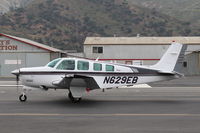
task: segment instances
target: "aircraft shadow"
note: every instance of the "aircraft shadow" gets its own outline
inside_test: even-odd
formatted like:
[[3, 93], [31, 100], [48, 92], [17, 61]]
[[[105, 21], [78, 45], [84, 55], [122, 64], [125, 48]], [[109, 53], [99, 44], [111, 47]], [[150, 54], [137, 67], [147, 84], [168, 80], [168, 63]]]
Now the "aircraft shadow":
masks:
[[78, 103], [74, 103], [72, 102], [67, 98], [59, 98], [61, 99], [48, 100], [42, 101], [44, 100], [30, 101], [32, 100], [28, 101], [27, 100], [27, 104], [33, 105], [34, 104], [48, 106], [66, 107], [83, 108], [81, 107], [88, 108], [94, 107], [109, 106], [141, 106], [150, 105], [154, 106], [161, 105], [168, 106], [173, 105], [173, 106], [177, 104], [183, 104], [189, 101], [171, 100], [136, 100], [108, 100], [102, 99], [104, 100], [98, 99], [82, 99], [82, 101]]

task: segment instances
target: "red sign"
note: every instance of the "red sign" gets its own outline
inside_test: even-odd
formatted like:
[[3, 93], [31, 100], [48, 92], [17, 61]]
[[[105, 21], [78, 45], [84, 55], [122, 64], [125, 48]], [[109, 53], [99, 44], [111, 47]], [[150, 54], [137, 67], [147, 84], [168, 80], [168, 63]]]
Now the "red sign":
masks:
[[17, 45], [11, 45], [10, 40], [0, 40], [0, 50], [17, 50]]

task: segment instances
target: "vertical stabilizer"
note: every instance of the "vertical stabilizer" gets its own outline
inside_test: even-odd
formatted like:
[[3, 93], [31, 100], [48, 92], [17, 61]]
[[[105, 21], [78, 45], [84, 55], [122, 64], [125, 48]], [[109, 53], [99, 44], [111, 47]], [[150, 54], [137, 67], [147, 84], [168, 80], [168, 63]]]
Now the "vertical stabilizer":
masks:
[[178, 43], [172, 43], [166, 52], [158, 63], [150, 67], [164, 72], [180, 72], [181, 70], [184, 58], [184, 55], [187, 48], [187, 45], [185, 45]]

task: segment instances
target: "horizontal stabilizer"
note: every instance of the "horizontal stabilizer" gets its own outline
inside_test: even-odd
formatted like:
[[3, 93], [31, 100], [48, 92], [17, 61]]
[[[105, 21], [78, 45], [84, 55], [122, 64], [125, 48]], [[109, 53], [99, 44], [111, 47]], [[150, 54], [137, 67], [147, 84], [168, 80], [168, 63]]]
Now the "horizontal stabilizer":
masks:
[[184, 76], [184, 75], [175, 71], [170, 72], [168, 71], [159, 71], [157, 72], [163, 75], [177, 75], [181, 77]]
[[158, 71], [158, 73], [162, 74], [175, 75], [176, 73], [168, 71]]

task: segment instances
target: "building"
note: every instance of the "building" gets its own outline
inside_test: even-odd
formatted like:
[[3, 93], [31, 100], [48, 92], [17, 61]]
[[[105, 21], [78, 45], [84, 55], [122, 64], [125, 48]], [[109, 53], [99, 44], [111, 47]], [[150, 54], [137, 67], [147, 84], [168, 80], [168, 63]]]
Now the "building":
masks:
[[11, 73], [11, 71], [17, 69], [17, 68], [28, 67], [41, 66], [46, 64], [53, 59], [60, 57], [65, 53], [60, 50], [56, 49], [37, 42], [32, 41], [27, 39], [17, 37], [5, 34], [0, 33], [0, 77], [8, 77], [12, 76]]
[[84, 53], [86, 58], [99, 58], [99, 60], [108, 61], [118, 63], [132, 64], [139, 65], [150, 65], [154, 64], [159, 61], [162, 56], [172, 42], [178, 42], [183, 44], [187, 44], [188, 46], [186, 53], [187, 55], [184, 64], [184, 70], [187, 75], [191, 75], [200, 74], [200, 63], [199, 59], [200, 59], [199, 53], [200, 49], [200, 37], [87, 37], [84, 43]]

